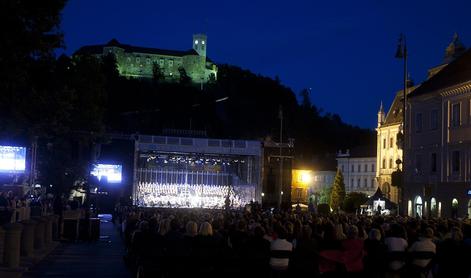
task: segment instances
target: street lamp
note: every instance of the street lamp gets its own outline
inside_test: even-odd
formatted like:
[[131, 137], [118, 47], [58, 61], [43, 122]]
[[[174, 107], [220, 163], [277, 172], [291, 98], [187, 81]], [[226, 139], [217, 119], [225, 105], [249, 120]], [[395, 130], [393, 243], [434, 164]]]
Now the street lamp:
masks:
[[[407, 57], [408, 55], [405, 35], [401, 34], [399, 39], [395, 57], [403, 60], [403, 65], [404, 69], [403, 72], [404, 76], [403, 103], [403, 111], [402, 136], [403, 140], [402, 145], [402, 152], [403, 150], [402, 159], [402, 186], [406, 185], [405, 184], [405, 158], [406, 148], [405, 144], [406, 136], [406, 125], [407, 121], [406, 120], [407, 86]], [[399, 214], [399, 209], [402, 204], [403, 195], [403, 191], [401, 187], [398, 187], [398, 196], [399, 194], [398, 203], [398, 212]]]

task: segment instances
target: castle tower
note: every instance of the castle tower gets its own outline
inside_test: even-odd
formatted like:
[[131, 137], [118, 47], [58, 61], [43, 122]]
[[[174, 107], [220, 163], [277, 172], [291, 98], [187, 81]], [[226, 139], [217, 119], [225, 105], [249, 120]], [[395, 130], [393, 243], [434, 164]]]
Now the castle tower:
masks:
[[207, 43], [207, 36], [204, 34], [194, 34], [193, 37], [193, 49], [201, 56], [206, 57]]
[[380, 108], [378, 112], [377, 127], [379, 128], [384, 123], [385, 119], [385, 113], [384, 113], [382, 101], [381, 102]]

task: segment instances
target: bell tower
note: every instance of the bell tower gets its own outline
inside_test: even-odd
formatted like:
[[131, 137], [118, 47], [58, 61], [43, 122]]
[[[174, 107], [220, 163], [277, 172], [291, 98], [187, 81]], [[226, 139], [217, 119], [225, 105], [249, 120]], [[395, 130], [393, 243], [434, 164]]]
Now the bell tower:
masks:
[[385, 119], [385, 114], [383, 108], [383, 104], [382, 101], [378, 112], [377, 127], [379, 128], [384, 123]]
[[194, 34], [193, 37], [193, 48], [200, 56], [205, 57], [206, 57], [207, 43], [207, 36], [204, 34]]

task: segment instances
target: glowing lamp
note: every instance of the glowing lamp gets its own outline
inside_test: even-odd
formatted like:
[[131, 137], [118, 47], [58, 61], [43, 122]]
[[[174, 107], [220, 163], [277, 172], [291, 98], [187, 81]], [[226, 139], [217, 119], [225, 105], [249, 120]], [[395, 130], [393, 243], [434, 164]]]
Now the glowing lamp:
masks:
[[311, 181], [311, 177], [309, 173], [307, 172], [303, 172], [301, 175], [301, 181], [304, 183], [309, 183]]

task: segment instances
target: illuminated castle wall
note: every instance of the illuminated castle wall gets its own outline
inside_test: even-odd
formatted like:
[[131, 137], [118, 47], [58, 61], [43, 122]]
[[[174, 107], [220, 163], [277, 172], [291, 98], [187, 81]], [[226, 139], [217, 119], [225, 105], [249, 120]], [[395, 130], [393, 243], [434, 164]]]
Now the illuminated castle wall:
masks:
[[185, 51], [159, 49], [134, 46], [120, 43], [115, 38], [104, 45], [91, 45], [80, 48], [74, 55], [92, 55], [100, 58], [111, 53], [115, 56], [117, 63], [119, 72], [122, 76], [140, 78], [152, 78], [154, 69], [157, 65], [163, 75], [163, 79], [170, 82], [179, 80], [181, 69], [184, 69], [186, 73], [194, 83], [205, 83], [211, 80], [216, 80], [218, 68], [206, 55], [207, 49], [207, 36], [204, 34], [193, 34], [192, 49]]

